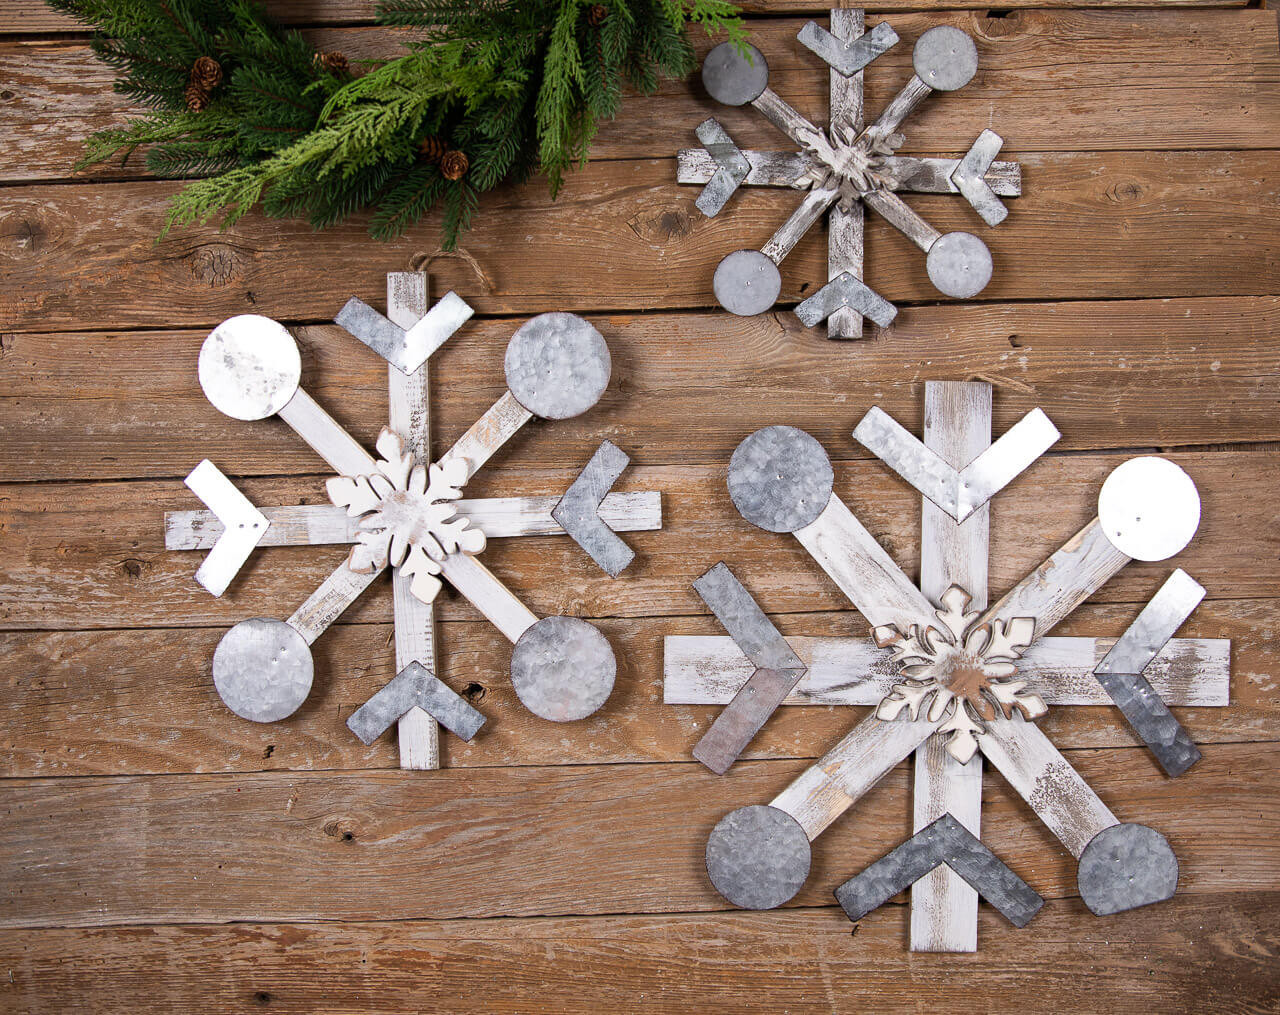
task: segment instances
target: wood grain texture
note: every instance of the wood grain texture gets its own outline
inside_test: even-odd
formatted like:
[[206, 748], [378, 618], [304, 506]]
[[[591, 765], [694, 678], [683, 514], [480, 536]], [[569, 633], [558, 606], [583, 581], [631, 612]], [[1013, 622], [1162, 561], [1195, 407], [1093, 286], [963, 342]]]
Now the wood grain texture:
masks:
[[[8, 661], [0, 684], [0, 777], [395, 768], [395, 746], [387, 737], [367, 747], [351, 736], [344, 723], [349, 714], [395, 675], [388, 596], [376, 587], [366, 597], [379, 605], [383, 623], [338, 624], [314, 644], [316, 679], [309, 701], [286, 723], [262, 725], [241, 720], [223, 707], [212, 685], [209, 665], [223, 627], [0, 633], [0, 655]], [[529, 714], [517, 700], [507, 676], [511, 644], [484, 620], [440, 624], [440, 677], [484, 712], [489, 721], [472, 745], [446, 736], [440, 748], [445, 767], [688, 761], [690, 749], [723, 705], [665, 705], [661, 685], [663, 635], [716, 632], [716, 619], [706, 616], [596, 620], [616, 650], [619, 667], [615, 691], [602, 711], [566, 735]], [[1275, 674], [1280, 671], [1280, 649], [1272, 634], [1280, 624], [1280, 599], [1206, 601], [1187, 624], [1185, 633], [1232, 639], [1231, 707], [1174, 707], [1174, 712], [1201, 745], [1269, 739], [1280, 720]], [[756, 737], [743, 757], [812, 759], [838, 740], [861, 712], [844, 706], [781, 707]], [[1140, 746], [1114, 708], [1054, 706], [1039, 724], [1061, 748]], [[1061, 631], [1121, 633], [1141, 608], [1136, 604], [1086, 606], [1061, 626]], [[773, 615], [785, 635], [851, 630], [858, 620], [849, 612]], [[1158, 779], [1157, 765], [1149, 761], [1150, 778]]]
[[[999, 434], [1040, 404], [1063, 434], [1053, 451], [1280, 441], [1280, 345], [1280, 297], [981, 305], [954, 304], [904, 309], [891, 328], [843, 352], [787, 312], [746, 319], [720, 314], [601, 315], [590, 318], [612, 346], [613, 378], [599, 405], [579, 419], [526, 427], [496, 461], [542, 467], [587, 460], [605, 436], [627, 450], [637, 465], [724, 464], [743, 437], [766, 423], [788, 423], [809, 431], [837, 458], [871, 457], [849, 434], [870, 405], [878, 405], [913, 432], [922, 432], [924, 379], [987, 379], [995, 384], [994, 428]], [[299, 438], [277, 420], [244, 423], [225, 418], [206, 402], [194, 370], [204, 331], [16, 333], [0, 330], [0, 430], [6, 441], [0, 472], [3, 481], [182, 477], [204, 456], [234, 477], [328, 471]], [[385, 419], [385, 361], [332, 325], [296, 328], [304, 364], [303, 384], [358, 441], [371, 448]], [[438, 447], [449, 447], [505, 390], [502, 354], [518, 322], [474, 319], [437, 352], [431, 362], [440, 386], [431, 420]], [[566, 488], [558, 485], [528, 490], [541, 495]], [[270, 497], [255, 504], [299, 503]]]
[[[0, 927], [335, 919], [350, 920], [716, 911], [725, 905], [708, 882], [701, 862], [706, 832], [722, 814], [744, 802], [766, 801], [805, 765], [801, 762], [738, 762], [732, 779], [721, 779], [693, 764], [456, 770], [438, 778], [410, 772], [262, 774], [11, 780], [4, 787], [10, 827], [0, 842], [0, 874], [17, 889], [0, 896]], [[1180, 855], [1182, 896], [1280, 890], [1280, 862], [1272, 845], [1280, 829], [1280, 785], [1271, 777], [1280, 749], [1273, 743], [1224, 745], [1206, 753], [1194, 780], [1153, 780], [1143, 751], [1127, 749], [1072, 753], [1069, 760], [1120, 816], [1158, 827]], [[796, 906], [826, 905], [834, 886], [909, 834], [908, 768], [901, 765], [880, 782], [832, 832], [816, 840], [810, 879], [794, 900]], [[983, 840], [1047, 898], [1075, 896], [1075, 865], [1016, 794], [998, 779], [988, 778]]]
[[[212, 225], [174, 232], [157, 242], [176, 183], [126, 182], [104, 186], [67, 183], [9, 187], [0, 217], [0, 261], [8, 281], [0, 297], [0, 317], [13, 332], [102, 329], [125, 324], [160, 328], [213, 326], [229, 315], [265, 308], [281, 320], [329, 320], [353, 293], [379, 292], [386, 268], [416, 268], [435, 248], [435, 217], [394, 242], [373, 241], [360, 218], [319, 233], [303, 222], [244, 218], [231, 237]], [[1252, 209], [1280, 201], [1280, 152], [1085, 152], [1022, 155], [1026, 193], [999, 230], [983, 231], [997, 270], [982, 296], [988, 301], [1251, 295], [1274, 292], [1280, 264]], [[707, 219], [694, 207], [698, 188], [675, 185], [673, 159], [597, 162], [568, 177], [557, 201], [551, 201], [541, 180], [491, 193], [462, 245], [493, 283], [478, 284], [467, 261], [441, 259], [433, 273], [482, 313], [536, 314], [550, 305], [570, 312], [714, 307], [711, 283], [716, 264], [730, 250], [761, 246], [794, 208], [795, 195], [772, 188], [741, 188], [732, 213]], [[878, 217], [867, 224], [865, 281], [894, 304], [937, 300], [914, 246]], [[826, 278], [826, 239], [814, 231], [783, 262], [781, 303], [801, 300]], [[973, 210], [951, 195], [917, 195], [912, 206], [941, 232], [976, 228]], [[514, 234], [540, 251], [538, 258], [506, 258]], [[1214, 235], [1213, 256], [1206, 261], [1204, 236]]]

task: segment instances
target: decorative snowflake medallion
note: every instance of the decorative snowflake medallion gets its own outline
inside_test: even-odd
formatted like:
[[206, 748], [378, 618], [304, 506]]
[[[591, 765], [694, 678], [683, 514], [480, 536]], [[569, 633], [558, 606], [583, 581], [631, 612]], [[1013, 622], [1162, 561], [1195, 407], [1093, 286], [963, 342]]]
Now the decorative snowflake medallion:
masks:
[[808, 192], [799, 207], [760, 250], [739, 250], [724, 257], [714, 275], [714, 291], [724, 309], [747, 317], [772, 308], [781, 290], [780, 264], [809, 229], [825, 214], [829, 218], [828, 283], [796, 308], [797, 316], [810, 327], [825, 319], [831, 338], [859, 338], [864, 315], [883, 327], [892, 322], [897, 309], [863, 282], [863, 206], [876, 212], [925, 252], [929, 279], [944, 295], [968, 299], [984, 289], [994, 269], [989, 249], [978, 237], [966, 232], [939, 233], [897, 195], [904, 192], [961, 194], [990, 227], [1008, 216], [1001, 199], [1022, 193], [1019, 164], [994, 160], [1004, 141], [994, 131], [984, 130], [963, 159], [898, 157], [904, 138], [898, 127], [931, 92], [958, 90], [977, 73], [977, 47], [965, 32], [946, 25], [927, 30], [913, 49], [914, 74], [871, 126], [863, 125], [863, 68], [900, 40], [888, 23], [878, 24], [865, 36], [862, 10], [833, 9], [830, 33], [811, 21], [800, 32], [797, 39], [831, 66], [829, 128], [818, 128], [768, 87], [769, 70], [763, 54], [753, 47], [725, 43], [712, 49], [703, 63], [702, 80], [711, 98], [730, 106], [752, 105], [799, 146], [799, 153], [739, 150], [722, 126], [710, 118], [696, 131], [705, 148], [679, 151], [678, 182], [706, 184], [696, 206], [708, 217], [719, 213], [740, 185], [782, 186]]
[[912, 582], [833, 491], [832, 463], [816, 440], [794, 427], [771, 426], [744, 439], [729, 462], [728, 492], [742, 517], [767, 532], [792, 533], [871, 625], [872, 637], [784, 637], [723, 562], [693, 582], [730, 637], [670, 636], [664, 642], [664, 700], [670, 704], [725, 704], [692, 753], [715, 772], [726, 772], [779, 705], [870, 705], [872, 712], [768, 804], [739, 807], [724, 817], [707, 838], [706, 863], [711, 882], [726, 899], [745, 908], [770, 909], [794, 897], [809, 876], [810, 843], [902, 760], [915, 754], [914, 836], [838, 888], [837, 899], [854, 920], [911, 887], [911, 947], [922, 951], [974, 951], [979, 893], [1018, 927], [1033, 918], [1043, 900], [979, 840], [983, 757], [1001, 773], [1077, 860], [1079, 893], [1094, 914], [1105, 915], [1171, 897], [1179, 866], [1167, 841], [1151, 827], [1121, 822], [1032, 721], [1055, 705], [1115, 705], [1169, 776], [1183, 774], [1200, 753], [1164, 703], [1225, 706], [1229, 687], [1229, 641], [1172, 638], [1206, 592], [1187, 573], [1176, 569], [1120, 639], [1050, 636], [1050, 631], [1131, 560], [1163, 560], [1181, 551], [1200, 524], [1200, 500], [1191, 479], [1169, 460], [1133, 458], [1113, 470], [1099, 492], [1097, 517], [993, 605], [987, 606], [988, 502], [1058, 439], [1058, 431], [1038, 408], [991, 442], [991, 386], [986, 384], [927, 382], [925, 389], [925, 440], [920, 441], [877, 407], [866, 414], [853, 435], [923, 495], [920, 583]]

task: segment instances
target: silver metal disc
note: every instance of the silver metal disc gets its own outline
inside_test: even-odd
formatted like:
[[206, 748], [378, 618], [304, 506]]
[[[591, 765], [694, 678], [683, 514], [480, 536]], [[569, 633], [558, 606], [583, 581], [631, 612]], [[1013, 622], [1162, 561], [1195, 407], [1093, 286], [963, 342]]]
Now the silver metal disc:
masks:
[[944, 91], [956, 90], [969, 82], [975, 74], [978, 66], [978, 57], [976, 47], [971, 37], [960, 29], [950, 26], [937, 26], [923, 33], [917, 41], [913, 50], [913, 65], [916, 75], [926, 84], [935, 90]]
[[761, 910], [776, 908], [793, 898], [808, 877], [811, 860], [810, 842], [802, 827], [790, 814], [772, 806], [753, 805], [735, 809], [719, 821], [708, 838], [706, 849], [706, 867], [713, 886], [729, 902], [744, 909]]
[[204, 341], [198, 359], [198, 377], [206, 397], [220, 411], [233, 418], [244, 420], [263, 419], [275, 414], [291, 400], [298, 387], [301, 375], [300, 355], [296, 342], [287, 329], [272, 319], [258, 315], [240, 315], [224, 321]]
[[511, 679], [518, 697], [531, 712], [547, 720], [561, 722], [582, 719], [597, 711], [609, 697], [616, 678], [616, 658], [608, 641], [595, 627], [585, 621], [570, 617], [548, 617], [538, 621], [522, 634], [514, 646], [511, 662]]
[[305, 701], [312, 687], [314, 669], [311, 648], [295, 629], [282, 621], [266, 618], [256, 618], [240, 622], [223, 636], [213, 656], [213, 679], [218, 693], [228, 708], [243, 718], [257, 722], [272, 722], [291, 716]]
[[761, 52], [749, 44], [745, 47], [750, 59], [745, 58], [734, 43], [726, 42], [715, 46], [704, 59], [702, 70], [702, 81], [709, 95], [718, 102], [732, 106], [740, 106], [751, 102], [760, 96], [768, 85], [769, 73], [767, 62]]
[[611, 372], [611, 358], [605, 339], [594, 326], [579, 316], [563, 312], [551, 312], [534, 317], [519, 328], [508, 343], [504, 364], [507, 385], [520, 404], [540, 418], [556, 420], [577, 416], [594, 406], [607, 388]]
[[1098, 500], [1098, 516], [1107, 539], [1120, 551], [1137, 560], [1158, 561], [1174, 556], [1188, 544], [1198, 528], [1201, 511], [1201, 502], [1195, 484], [1183, 469], [1167, 459], [1151, 456], [1129, 459], [1112, 471], [1102, 486]]
[[931, 281], [939, 291], [951, 297], [965, 299], [973, 297], [983, 290], [993, 275], [993, 261], [989, 250], [981, 238], [966, 232], [952, 232], [943, 235], [934, 242], [927, 255], [926, 266]]
[[1082, 899], [1095, 915], [1109, 915], [1171, 898], [1176, 890], [1179, 870], [1177, 859], [1166, 839], [1156, 830], [1140, 824], [1126, 823], [1111, 826], [1096, 835], [1086, 846], [1079, 858], [1078, 885]]
[[728, 475], [728, 488], [734, 504], [745, 519], [763, 529], [773, 532], [794, 532], [815, 520], [829, 502], [835, 478], [829, 458], [817, 440], [804, 431], [788, 426], [772, 426], [757, 431], [742, 441], [732, 455]]
[[756, 250], [740, 250], [731, 253], [720, 261], [713, 278], [713, 289], [717, 300], [724, 309], [738, 316], [752, 316], [766, 311], [774, 305], [781, 290], [781, 277], [777, 265], [767, 256]]

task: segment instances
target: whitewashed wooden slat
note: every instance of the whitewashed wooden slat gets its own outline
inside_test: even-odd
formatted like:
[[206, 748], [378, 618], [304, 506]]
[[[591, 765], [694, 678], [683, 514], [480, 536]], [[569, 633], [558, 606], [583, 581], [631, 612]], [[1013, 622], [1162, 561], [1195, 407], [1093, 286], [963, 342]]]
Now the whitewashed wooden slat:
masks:
[[873, 627], [894, 624], [904, 631], [932, 617], [935, 609], [839, 498], [833, 493], [828, 504], [814, 521], [795, 532], [795, 536]]
[[934, 91], [914, 73], [903, 87], [884, 108], [873, 126], [882, 136], [893, 133], [918, 105]]
[[[832, 208], [828, 220], [828, 280], [833, 280], [846, 271], [858, 278], [863, 278], [864, 211], [861, 202], [854, 201], [846, 211], [838, 205]], [[863, 74], [861, 70], [847, 78], [833, 67], [829, 72], [829, 120], [833, 129], [837, 123], [849, 124], [859, 133], [863, 127]], [[843, 42], [853, 42], [862, 36], [864, 31], [864, 13], [861, 9], [837, 8], [830, 12], [830, 34]], [[862, 315], [851, 307], [841, 307], [827, 318], [828, 338], [861, 338], [863, 331]]]
[[339, 474], [351, 476], [371, 474], [376, 471], [376, 463], [372, 456], [353, 438], [302, 388], [298, 388], [293, 397], [277, 414], [296, 431], [310, 447]]
[[[454, 502], [457, 513], [485, 532], [486, 538], [563, 535], [565, 530], [550, 516], [560, 497], [552, 496], [463, 499]], [[354, 543], [360, 519], [350, 517], [345, 508], [327, 504], [282, 506], [261, 509], [271, 525], [259, 546], [292, 546]], [[599, 509], [600, 518], [615, 531], [649, 531], [661, 529], [661, 491], [634, 491], [607, 494]], [[168, 550], [194, 550], [213, 546], [223, 530], [214, 513], [204, 510], [167, 512], [165, 516], [165, 545]]]
[[838, 191], [834, 189], [816, 189], [808, 192], [801, 203], [765, 244], [761, 247], [761, 252], [775, 262], [780, 264], [804, 235], [839, 197]]
[[926, 253], [939, 238], [941, 234], [893, 192], [878, 190], [866, 193], [863, 197], [863, 202], [883, 217]]
[[359, 596], [385, 568], [374, 570], [367, 574], [353, 572], [345, 561], [326, 578], [286, 622], [296, 630], [311, 645]]
[[511, 392], [507, 391], [468, 429], [442, 457], [441, 461], [453, 458], [464, 458], [468, 464], [468, 479], [473, 475], [512, 437], [533, 418], [533, 414], [518, 402]]
[[[429, 415], [429, 364], [425, 362], [409, 374], [388, 363], [389, 427], [406, 439], [407, 446], [419, 461], [431, 462]], [[418, 599], [409, 591], [413, 579], [396, 571], [393, 575], [393, 599], [396, 672], [417, 661], [433, 674], [438, 674], [433, 606]], [[415, 706], [397, 720], [397, 737], [400, 768], [407, 770], [434, 770], [439, 768], [439, 727], [435, 720], [421, 708]], [[387, 275], [387, 308], [390, 321], [407, 332], [430, 310], [428, 275], [424, 272], [396, 272]]]
[[997, 618], [1008, 620], [1020, 617], [1030, 617], [1036, 620], [1035, 636], [1040, 639], [1132, 560], [1108, 541], [1096, 517], [986, 612], [982, 622]]
[[[921, 591], [935, 604], [953, 583], [970, 592], [972, 609], [984, 610], [988, 599], [989, 504], [984, 504], [960, 524], [926, 497], [922, 500]], [[956, 470], [962, 469], [991, 446], [992, 416], [992, 387], [986, 383], [926, 382], [923, 445]], [[932, 736], [914, 752], [913, 833], [948, 813], [976, 837], [981, 837], [982, 760], [979, 753], [963, 764], [950, 755], [940, 737]], [[978, 892], [944, 863], [914, 883], [911, 890], [910, 945], [914, 951], [973, 952], [977, 947]]]
[[767, 87], [751, 104], [767, 119], [802, 148], [811, 142], [814, 136], [820, 133], [819, 129], [809, 120], [783, 100], [771, 89]]
[[476, 558], [464, 553], [447, 554], [442, 564], [443, 577], [506, 637], [513, 643], [538, 619], [495, 575]]
[[[868, 637], [815, 637], [794, 634], [787, 639], [809, 670], [784, 700], [783, 705], [876, 705], [900, 678], [897, 667], [889, 663], [889, 651], [876, 648]], [[749, 678], [754, 669], [729, 637], [709, 635], [664, 637], [664, 703], [726, 705]], [[1115, 638], [1049, 637], [1038, 640], [1018, 663], [1018, 672], [1049, 705], [1111, 705], [1111, 700], [1093, 675], [1093, 670], [1115, 642]], [[1166, 644], [1144, 674], [1166, 703], [1173, 706], [1220, 707], [1228, 705], [1230, 641], [1226, 639], [1173, 639]]]
[[1078, 858], [1087, 844], [1104, 829], [1120, 822], [1038, 727], [1018, 716], [1013, 719], [998, 718], [987, 724], [988, 731], [977, 736], [980, 749], [988, 760], [1026, 801], [1071, 854]]
[[770, 803], [794, 817], [812, 841], [886, 774], [929, 737], [942, 721], [930, 722], [925, 719], [882, 721], [872, 714], [864, 719], [818, 761], [799, 776]]
[[[899, 181], [898, 192], [917, 193], [960, 194], [952, 176], [962, 160], [958, 159], [901, 156], [885, 158], [885, 169]], [[751, 166], [743, 184], [757, 186], [789, 187], [817, 161], [803, 152], [743, 150], [742, 154]], [[719, 166], [704, 147], [678, 150], [677, 182], [684, 184], [706, 184]], [[996, 161], [987, 170], [984, 180], [999, 197], [1016, 197], [1021, 195], [1021, 168], [1018, 162]]]

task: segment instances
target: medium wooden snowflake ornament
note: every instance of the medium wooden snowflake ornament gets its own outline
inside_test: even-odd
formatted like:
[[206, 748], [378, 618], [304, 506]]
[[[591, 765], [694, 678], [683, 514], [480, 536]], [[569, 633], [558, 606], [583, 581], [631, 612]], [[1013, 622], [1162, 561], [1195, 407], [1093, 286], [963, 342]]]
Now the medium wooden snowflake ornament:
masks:
[[898, 310], [863, 282], [863, 207], [877, 213], [925, 252], [928, 275], [939, 292], [957, 298], [972, 298], [986, 286], [994, 269], [990, 252], [980, 239], [969, 232], [940, 233], [902, 200], [900, 193], [955, 193], [963, 196], [988, 226], [998, 225], [1008, 213], [1001, 199], [1022, 193], [1019, 164], [994, 161], [1004, 141], [993, 131], [985, 129], [962, 159], [915, 158], [896, 155], [905, 138], [899, 129], [912, 111], [933, 92], [958, 90], [971, 80], [978, 67], [977, 47], [964, 31], [943, 25], [922, 33], [913, 50], [914, 74], [872, 125], [864, 126], [862, 69], [900, 40], [888, 23], [880, 23], [865, 35], [863, 10], [832, 9], [830, 33], [811, 21], [800, 32], [797, 39], [831, 66], [829, 127], [817, 127], [769, 88], [769, 66], [758, 49], [725, 43], [714, 48], [703, 61], [702, 80], [712, 99], [731, 106], [752, 105], [799, 146], [799, 152], [741, 151], [718, 121], [709, 118], [696, 129], [704, 148], [679, 151], [678, 182], [706, 184], [696, 206], [707, 216], [718, 215], [740, 185], [784, 186], [806, 192], [798, 208], [760, 250], [740, 250], [727, 255], [718, 265], [712, 286], [722, 307], [737, 315], [756, 315], [772, 308], [781, 290], [780, 263], [820, 217], [828, 218], [828, 282], [796, 308], [796, 315], [810, 327], [826, 319], [831, 338], [859, 338], [864, 316], [885, 327]]
[[1176, 888], [1178, 864], [1168, 843], [1153, 829], [1120, 821], [1034, 723], [1052, 707], [1115, 704], [1170, 777], [1184, 773], [1201, 755], [1165, 704], [1227, 705], [1230, 643], [1222, 640], [1172, 638], [1205, 593], [1184, 571], [1175, 570], [1121, 638], [1053, 637], [1049, 631], [1132, 560], [1163, 560], [1183, 550], [1200, 524], [1200, 501], [1192, 480], [1172, 462], [1154, 456], [1131, 459], [1113, 470], [1099, 492], [1097, 517], [991, 607], [987, 605], [988, 502], [1060, 437], [1038, 408], [991, 443], [991, 389], [988, 384], [928, 382], [923, 443], [878, 408], [867, 413], [854, 436], [923, 495], [920, 583], [912, 583], [833, 491], [832, 465], [816, 439], [791, 427], [770, 427], [749, 436], [733, 454], [727, 479], [731, 498], [744, 519], [769, 532], [792, 533], [871, 625], [872, 638], [784, 638], [723, 563], [693, 583], [731, 637], [667, 637], [664, 647], [664, 701], [726, 704], [692, 753], [716, 772], [726, 771], [780, 704], [870, 705], [873, 711], [767, 805], [744, 806], [726, 815], [709, 836], [705, 860], [712, 883], [728, 901], [747, 908], [773, 908], [793, 897], [809, 876], [810, 843], [902, 760], [915, 753], [914, 837], [837, 889], [837, 898], [854, 920], [911, 886], [911, 948], [922, 951], [973, 951], [979, 892], [1020, 927], [1038, 911], [1041, 898], [979, 841], [983, 757], [996, 767], [1078, 861], [1078, 890], [1091, 911], [1101, 916], [1168, 898]]

